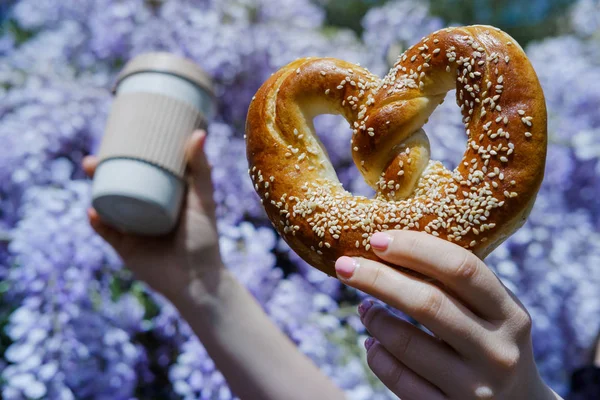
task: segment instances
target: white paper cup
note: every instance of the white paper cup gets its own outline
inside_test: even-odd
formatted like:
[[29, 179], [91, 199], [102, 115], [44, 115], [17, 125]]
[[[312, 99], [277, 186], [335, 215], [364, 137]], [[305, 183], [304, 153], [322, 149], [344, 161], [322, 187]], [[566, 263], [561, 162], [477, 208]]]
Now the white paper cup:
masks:
[[115, 88], [116, 97], [113, 103], [99, 153], [100, 162], [94, 176], [91, 202], [103, 221], [123, 231], [154, 236], [169, 233], [177, 223], [185, 190], [184, 174], [185, 170], [185, 145], [190, 135], [195, 129], [205, 127], [206, 117], [212, 114], [213, 100], [210, 81], [199, 67], [190, 61], [165, 53], [151, 53], [137, 57], [127, 64], [118, 79]]

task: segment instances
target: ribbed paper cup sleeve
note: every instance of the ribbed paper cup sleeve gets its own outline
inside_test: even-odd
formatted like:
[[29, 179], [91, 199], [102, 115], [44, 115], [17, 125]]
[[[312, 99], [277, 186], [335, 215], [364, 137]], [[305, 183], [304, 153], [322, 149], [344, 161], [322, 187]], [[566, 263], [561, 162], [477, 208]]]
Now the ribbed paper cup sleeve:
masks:
[[99, 153], [100, 162], [110, 158], [129, 158], [140, 159], [163, 168], [177, 176], [183, 179], [186, 166], [185, 153], [185, 144], [192, 132], [199, 128], [206, 128], [206, 121], [200, 112], [189, 104], [165, 95], [147, 92], [120, 93], [113, 102]]

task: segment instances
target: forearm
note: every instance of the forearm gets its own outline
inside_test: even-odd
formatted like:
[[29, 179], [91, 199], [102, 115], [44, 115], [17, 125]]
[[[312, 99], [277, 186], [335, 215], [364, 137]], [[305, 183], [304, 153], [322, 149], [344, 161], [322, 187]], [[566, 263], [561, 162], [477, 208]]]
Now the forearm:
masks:
[[175, 304], [201, 341], [217, 366], [226, 378], [233, 392], [242, 399], [288, 400], [301, 399], [344, 399], [344, 394], [306, 356], [299, 352], [295, 345], [276, 327], [249, 292], [226, 270], [223, 269], [198, 290], [193, 289], [199, 282], [190, 284], [187, 291], [173, 300]]

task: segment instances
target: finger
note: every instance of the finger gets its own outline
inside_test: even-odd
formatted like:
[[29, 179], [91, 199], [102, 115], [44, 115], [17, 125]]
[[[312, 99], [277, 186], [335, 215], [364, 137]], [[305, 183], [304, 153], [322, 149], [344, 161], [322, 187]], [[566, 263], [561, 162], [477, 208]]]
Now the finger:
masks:
[[89, 177], [93, 177], [96, 169], [99, 162], [98, 158], [94, 156], [87, 156], [83, 158], [82, 162], [82, 166], [85, 172]]
[[485, 335], [490, 333], [482, 325], [482, 321], [462, 304], [433, 284], [424, 281], [396, 270], [379, 262], [360, 258], [339, 257], [335, 265], [337, 275], [341, 281], [372, 296], [409, 315], [428, 328], [435, 334], [455, 349], [459, 354], [475, 358], [486, 346]]
[[211, 168], [204, 151], [204, 147], [206, 139], [206, 132], [202, 130], [196, 130], [192, 135], [186, 146], [186, 157], [188, 164], [190, 190], [188, 198], [188, 205], [202, 209], [202, 210], [214, 219], [215, 207], [213, 196], [213, 189], [211, 177]]
[[197, 194], [203, 198], [212, 198], [211, 168], [206, 156], [204, 149], [206, 138], [206, 132], [203, 130], [196, 130], [191, 136], [186, 147], [186, 158], [190, 175], [191, 185], [194, 190], [196, 190]]
[[87, 213], [90, 224], [95, 231], [110, 245], [120, 254], [120, 247], [124, 238], [124, 234], [113, 228], [101, 221], [100, 216], [94, 208], [89, 208]]
[[367, 361], [370, 368], [373, 372], [382, 382], [390, 390], [403, 400], [440, 400], [448, 398], [439, 389], [399, 361], [392, 355], [379, 343], [370, 337], [365, 344], [367, 348]]
[[443, 284], [470, 309], [483, 318], [489, 320], [503, 320], [509, 317], [515, 310], [516, 305], [499, 279], [477, 256], [465, 249], [451, 242], [435, 237], [424, 232], [404, 231], [390, 231], [373, 234], [370, 243], [376, 254], [384, 260], [395, 265], [400, 265], [438, 280]]
[[191, 172], [192, 176], [196, 177], [204, 175], [210, 169], [208, 161], [204, 152], [204, 147], [206, 139], [206, 132], [203, 130], [196, 130], [191, 136], [186, 146], [186, 158], [190, 172]]
[[[359, 307], [362, 322], [373, 337], [391, 354], [404, 365], [449, 395], [459, 398], [465, 396], [458, 389], [469, 384], [466, 381], [470, 375], [467, 366], [454, 350], [444, 343], [394, 315], [388, 310], [370, 300], [365, 300]], [[464, 385], [459, 385], [455, 383], [460, 380]]]

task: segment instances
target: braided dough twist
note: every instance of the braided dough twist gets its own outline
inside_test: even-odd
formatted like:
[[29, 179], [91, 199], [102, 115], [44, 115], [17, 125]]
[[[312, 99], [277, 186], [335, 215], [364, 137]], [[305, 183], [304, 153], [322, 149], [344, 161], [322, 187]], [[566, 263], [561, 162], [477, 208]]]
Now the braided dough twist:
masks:
[[[529, 213], [543, 177], [547, 142], [547, 120], [544, 96], [536, 75], [522, 48], [508, 35], [491, 26], [471, 26], [438, 30], [407, 50], [383, 80], [361, 67], [337, 59], [323, 58], [299, 59], [282, 68], [263, 84], [250, 105], [246, 128], [249, 173], [270, 220], [292, 249], [311, 265], [333, 276], [335, 260], [342, 255], [376, 258], [369, 245], [370, 236], [377, 231], [404, 229], [424, 231], [467, 248], [483, 258], [523, 224]], [[378, 193], [373, 199], [352, 195], [343, 188], [313, 127], [312, 118], [323, 113], [343, 115], [353, 128], [351, 144], [354, 162], [366, 180]], [[457, 103], [461, 109], [468, 139], [467, 148], [458, 167], [451, 172], [439, 162], [429, 160], [429, 141], [421, 128], [448, 91], [457, 88]]]

